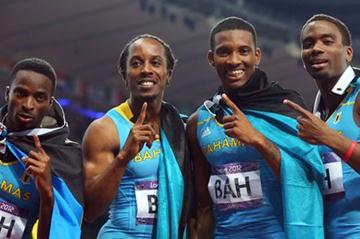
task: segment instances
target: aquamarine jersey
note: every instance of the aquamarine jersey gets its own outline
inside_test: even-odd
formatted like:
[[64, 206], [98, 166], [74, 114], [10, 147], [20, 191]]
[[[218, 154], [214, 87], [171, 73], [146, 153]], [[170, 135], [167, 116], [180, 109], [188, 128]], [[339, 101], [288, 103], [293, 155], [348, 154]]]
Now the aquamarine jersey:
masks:
[[[116, 195], [109, 208], [109, 219], [102, 228], [99, 233], [98, 238], [107, 238], [111, 239], [120, 238], [155, 238], [156, 230], [156, 225], [157, 197], [159, 160], [161, 153], [161, 148], [160, 141], [158, 140], [153, 142], [151, 148], [144, 146], [134, 159], [130, 161], [122, 178]], [[123, 148], [133, 124], [130, 120], [133, 116], [129, 106], [126, 102], [108, 111], [106, 115], [111, 118], [117, 127], [117, 131], [120, 141], [120, 148]]]
[[[283, 226], [281, 193], [279, 180], [274, 174], [270, 167], [262, 156], [255, 148], [243, 144], [237, 140], [226, 136], [222, 124], [217, 121], [214, 115], [204, 105], [198, 109], [197, 135], [197, 139], [204, 155], [211, 166], [211, 174], [208, 186], [209, 192], [213, 202], [213, 210], [216, 222], [215, 235], [216, 238], [284, 238]], [[250, 123], [256, 119], [249, 114], [247, 117]]]
[[[341, 192], [326, 195], [324, 196], [325, 224], [326, 238], [344, 238], [351, 239], [360, 238], [360, 192], [359, 188], [360, 182], [360, 176], [355, 170], [345, 163], [334, 153], [328, 147], [321, 147], [322, 155], [324, 163], [330, 163], [334, 164], [337, 162], [342, 168], [343, 184], [337, 187], [343, 187], [343, 190], [336, 190]], [[357, 97], [360, 91], [360, 78], [358, 78], [356, 82], [353, 83], [347, 88], [348, 94], [327, 121], [327, 125], [333, 129], [339, 132], [349, 139], [360, 142], [360, 127], [355, 123], [353, 115], [354, 105]], [[326, 185], [327, 189], [335, 187], [335, 176], [327, 169]]]
[[[25, 173], [24, 166], [17, 160], [10, 162], [6, 162], [0, 161], [0, 181], [1, 185], [0, 196], [0, 238], [21, 238], [20, 235], [24, 238], [31, 238], [31, 231], [34, 224], [38, 217], [39, 203], [39, 195], [33, 180], [29, 175]], [[9, 154], [11, 150], [7, 149]]]

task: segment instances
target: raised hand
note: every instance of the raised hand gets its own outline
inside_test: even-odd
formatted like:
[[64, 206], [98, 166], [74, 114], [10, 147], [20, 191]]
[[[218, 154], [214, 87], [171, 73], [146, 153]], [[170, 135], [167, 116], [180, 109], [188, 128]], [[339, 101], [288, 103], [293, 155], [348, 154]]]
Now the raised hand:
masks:
[[121, 150], [119, 154], [122, 154], [122, 159], [123, 157], [127, 159], [127, 163], [139, 153], [145, 143], [146, 143], [148, 147], [151, 147], [153, 141], [157, 139], [159, 137], [156, 133], [153, 127], [149, 124], [145, 124], [146, 113], [147, 107], [147, 103], [145, 102], [142, 107], [141, 111], [134, 125], [130, 131], [130, 132], [126, 141], [123, 149]]
[[303, 108], [299, 105], [287, 99], [282, 102], [300, 114], [297, 118], [298, 126], [298, 136], [309, 143], [314, 144], [325, 144], [326, 140], [332, 137], [334, 131], [327, 126], [325, 122], [324, 122], [319, 118], [314, 115], [310, 112]]
[[228, 97], [226, 94], [222, 94], [222, 99], [231, 110], [232, 110], [233, 114], [229, 115], [223, 117], [223, 126], [225, 130], [226, 135], [230, 137], [235, 138], [245, 144], [253, 145], [259, 142], [259, 138], [260, 139], [264, 137], [253, 127], [244, 114]]
[[41, 195], [45, 195], [52, 198], [52, 191], [51, 168], [51, 162], [50, 158], [47, 154], [42, 147], [39, 137], [36, 135], [33, 136], [35, 147], [35, 149], [29, 152], [28, 157], [24, 157], [23, 160], [25, 164], [26, 168], [26, 172], [32, 176], [35, 182], [36, 187], [40, 194]]

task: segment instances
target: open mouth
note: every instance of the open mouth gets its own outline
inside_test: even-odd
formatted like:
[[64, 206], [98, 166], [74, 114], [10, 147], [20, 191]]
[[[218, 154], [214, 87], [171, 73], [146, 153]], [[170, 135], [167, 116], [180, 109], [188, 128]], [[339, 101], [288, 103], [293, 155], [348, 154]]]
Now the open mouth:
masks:
[[155, 86], [155, 81], [151, 80], [146, 80], [148, 79], [144, 80], [139, 81], [139, 82], [138, 84], [142, 87], [148, 88], [153, 86], [154, 84]]
[[227, 71], [227, 77], [230, 79], [237, 79], [242, 78], [245, 73], [245, 71], [241, 69], [237, 69], [235, 70], [231, 70]]

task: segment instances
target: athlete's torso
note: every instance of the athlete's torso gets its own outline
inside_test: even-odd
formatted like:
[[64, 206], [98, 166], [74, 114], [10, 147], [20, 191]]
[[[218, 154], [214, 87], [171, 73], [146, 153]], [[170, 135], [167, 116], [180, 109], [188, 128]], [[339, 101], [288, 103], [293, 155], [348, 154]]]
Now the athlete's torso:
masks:
[[[272, 171], [259, 152], [254, 148], [243, 144], [237, 140], [226, 136], [222, 126], [203, 105], [198, 112], [197, 137], [200, 146], [206, 158], [211, 166], [212, 171], [208, 185], [210, 196], [212, 197], [214, 214], [216, 221], [216, 228], [215, 233], [217, 238], [283, 238], [281, 196], [279, 180], [274, 175]], [[253, 117], [248, 116], [250, 123]]]
[[[322, 157], [326, 170], [326, 178], [325, 182], [326, 188], [324, 198], [325, 222], [326, 238], [360, 238], [360, 191], [358, 188], [360, 184], [360, 175], [326, 146], [321, 147]], [[350, 139], [355, 141], [360, 142], [360, 129], [354, 121], [353, 112], [354, 105], [356, 98], [360, 91], [360, 78], [349, 87], [350, 92], [348, 94], [336, 110], [327, 121], [327, 125]]]
[[[36, 189], [33, 179], [25, 172], [24, 167], [18, 160], [11, 156], [14, 160], [8, 162], [2, 158], [0, 160], [0, 182], [1, 186], [0, 195], [0, 238], [31, 238], [31, 233], [32, 227], [38, 217], [39, 203], [39, 195]], [[10, 150], [7, 148], [7, 155], [11, 154]]]
[[[159, 159], [161, 155], [161, 150], [160, 141], [158, 140], [153, 142], [150, 149], [145, 145], [135, 158], [130, 161], [123, 176], [117, 193], [113, 201], [110, 206], [108, 222], [102, 228], [98, 236], [100, 238], [154, 238], [156, 228], [155, 224], [156, 220], [157, 202], [158, 174]], [[117, 107], [108, 112], [107, 116], [113, 120], [116, 126], [120, 141], [120, 149], [124, 146], [129, 133], [133, 125], [123, 113], [124, 108], [120, 109]]]

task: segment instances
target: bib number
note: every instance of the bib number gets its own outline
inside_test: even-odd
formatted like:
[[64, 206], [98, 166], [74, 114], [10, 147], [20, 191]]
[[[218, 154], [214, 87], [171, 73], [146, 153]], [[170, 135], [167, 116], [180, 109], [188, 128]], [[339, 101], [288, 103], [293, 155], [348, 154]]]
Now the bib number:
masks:
[[213, 202], [218, 206], [219, 210], [224, 211], [232, 209], [245, 209], [257, 207], [263, 204], [263, 196], [261, 184], [260, 171], [257, 162], [246, 162], [244, 163], [236, 163], [228, 164], [213, 168], [213, 173], [210, 178], [208, 185], [209, 192]]
[[135, 185], [135, 192], [137, 208], [137, 214], [136, 219], [138, 224], [153, 224], [156, 218], [157, 207], [158, 203], [158, 199], [157, 195], [158, 189], [158, 182], [156, 181], [143, 181], [141, 182], [136, 182]]
[[16, 206], [6, 202], [0, 202], [0, 238], [8, 239], [21, 239], [23, 235], [26, 225], [27, 221], [26, 217], [26, 213], [25, 213], [16, 207]]
[[341, 161], [340, 157], [333, 152], [331, 152], [324, 155], [323, 156], [323, 161], [325, 169], [326, 174], [325, 177], [325, 188], [324, 195], [328, 195], [340, 193], [344, 192], [343, 179], [343, 174]]

